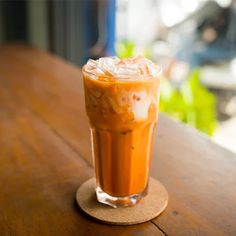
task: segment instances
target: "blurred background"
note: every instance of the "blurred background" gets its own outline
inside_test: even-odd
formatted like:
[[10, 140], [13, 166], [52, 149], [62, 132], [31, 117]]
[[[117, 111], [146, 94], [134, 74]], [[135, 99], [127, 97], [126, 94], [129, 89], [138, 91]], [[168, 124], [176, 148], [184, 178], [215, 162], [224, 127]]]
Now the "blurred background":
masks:
[[0, 0], [0, 43], [23, 42], [42, 50], [46, 50], [63, 58], [78, 66], [82, 66], [90, 58], [97, 58], [104, 56], [116, 55], [122, 58], [137, 55], [143, 55], [162, 65], [164, 69], [164, 77], [162, 84], [160, 103], [160, 110], [173, 118], [190, 125], [204, 133], [220, 144], [236, 152], [236, 5], [236, 0], [143, 0], [19, 0], [15, 1], [9, 0]]

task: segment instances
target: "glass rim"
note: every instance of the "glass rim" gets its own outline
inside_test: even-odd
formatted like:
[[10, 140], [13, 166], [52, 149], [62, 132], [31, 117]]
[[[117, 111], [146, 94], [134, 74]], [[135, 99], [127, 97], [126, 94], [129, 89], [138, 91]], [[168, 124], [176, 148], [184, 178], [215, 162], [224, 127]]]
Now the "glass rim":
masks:
[[[118, 80], [118, 76], [113, 76], [111, 77], [115, 79], [113, 80], [105, 80], [95, 79], [92, 77], [98, 77], [96, 74], [88, 71], [86, 71], [85, 66], [86, 68], [86, 63], [82, 68], [82, 74], [86, 76], [92, 81], [100, 83], [112, 83], [110, 84], [119, 83], [136, 83], [138, 82], [143, 83], [159, 79], [161, 79], [161, 77], [163, 73], [163, 67], [160, 65], [158, 65], [159, 69], [156, 75], [133, 76], [135, 78], [135, 77], [137, 78], [138, 76], [138, 79], [128, 79], [126, 78], [130, 76], [128, 76], [125, 78], [119, 78]], [[111, 78], [110, 76], [106, 75], [101, 75], [101, 77], [107, 78]]]

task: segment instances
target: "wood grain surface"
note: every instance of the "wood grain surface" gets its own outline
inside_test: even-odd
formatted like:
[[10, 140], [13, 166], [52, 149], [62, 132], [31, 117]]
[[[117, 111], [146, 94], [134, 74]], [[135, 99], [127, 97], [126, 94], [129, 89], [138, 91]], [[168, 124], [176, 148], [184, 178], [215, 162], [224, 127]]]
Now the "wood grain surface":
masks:
[[157, 134], [155, 139], [151, 175], [161, 181], [167, 189], [169, 194], [169, 204], [166, 210], [158, 218], [143, 224], [132, 226], [113, 226], [99, 223], [84, 215], [77, 206], [75, 200], [75, 194], [79, 185], [94, 175], [92, 165], [89, 136], [88, 123], [85, 113], [84, 106], [83, 88], [80, 70], [59, 58], [23, 45], [5, 45], [0, 47], [0, 235], [26, 236], [31, 235], [110, 235], [114, 236], [119, 235], [171, 235], [175, 236], [208, 235], [236, 235], [236, 155], [213, 143], [210, 139], [191, 128], [175, 122], [160, 114]]

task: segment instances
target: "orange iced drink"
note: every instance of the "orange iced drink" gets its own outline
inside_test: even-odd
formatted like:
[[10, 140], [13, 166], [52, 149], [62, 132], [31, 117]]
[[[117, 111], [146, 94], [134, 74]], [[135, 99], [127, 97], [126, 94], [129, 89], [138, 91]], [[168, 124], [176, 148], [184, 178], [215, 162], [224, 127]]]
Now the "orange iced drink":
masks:
[[95, 164], [96, 182], [97, 183], [96, 190], [98, 201], [115, 207], [132, 205], [136, 203], [147, 193], [147, 189], [149, 174], [149, 168], [152, 152], [152, 147], [153, 133], [157, 122], [158, 114], [158, 107], [159, 95], [161, 72], [160, 67], [144, 57], [139, 57], [123, 59], [119, 59], [116, 57], [105, 57], [97, 60], [89, 60], [83, 68], [83, 76], [85, 93], [86, 109], [89, 118], [91, 129], [93, 156]]

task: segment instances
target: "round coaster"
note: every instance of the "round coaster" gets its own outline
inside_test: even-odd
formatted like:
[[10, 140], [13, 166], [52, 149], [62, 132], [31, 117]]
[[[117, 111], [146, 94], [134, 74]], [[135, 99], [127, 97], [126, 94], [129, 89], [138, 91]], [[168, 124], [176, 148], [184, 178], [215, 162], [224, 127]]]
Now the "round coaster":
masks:
[[131, 207], [127, 207], [113, 208], [107, 205], [102, 204], [97, 201], [95, 191], [95, 177], [87, 181], [81, 185], [77, 191], [76, 195], [76, 199], [79, 206], [83, 211], [92, 217], [102, 222], [110, 224], [121, 225], [129, 225], [141, 223], [148, 221], [156, 217], [163, 212], [167, 205], [168, 201], [168, 194], [164, 186], [158, 181], [150, 177], [149, 183], [149, 187], [147, 196], [142, 199], [139, 203]]

